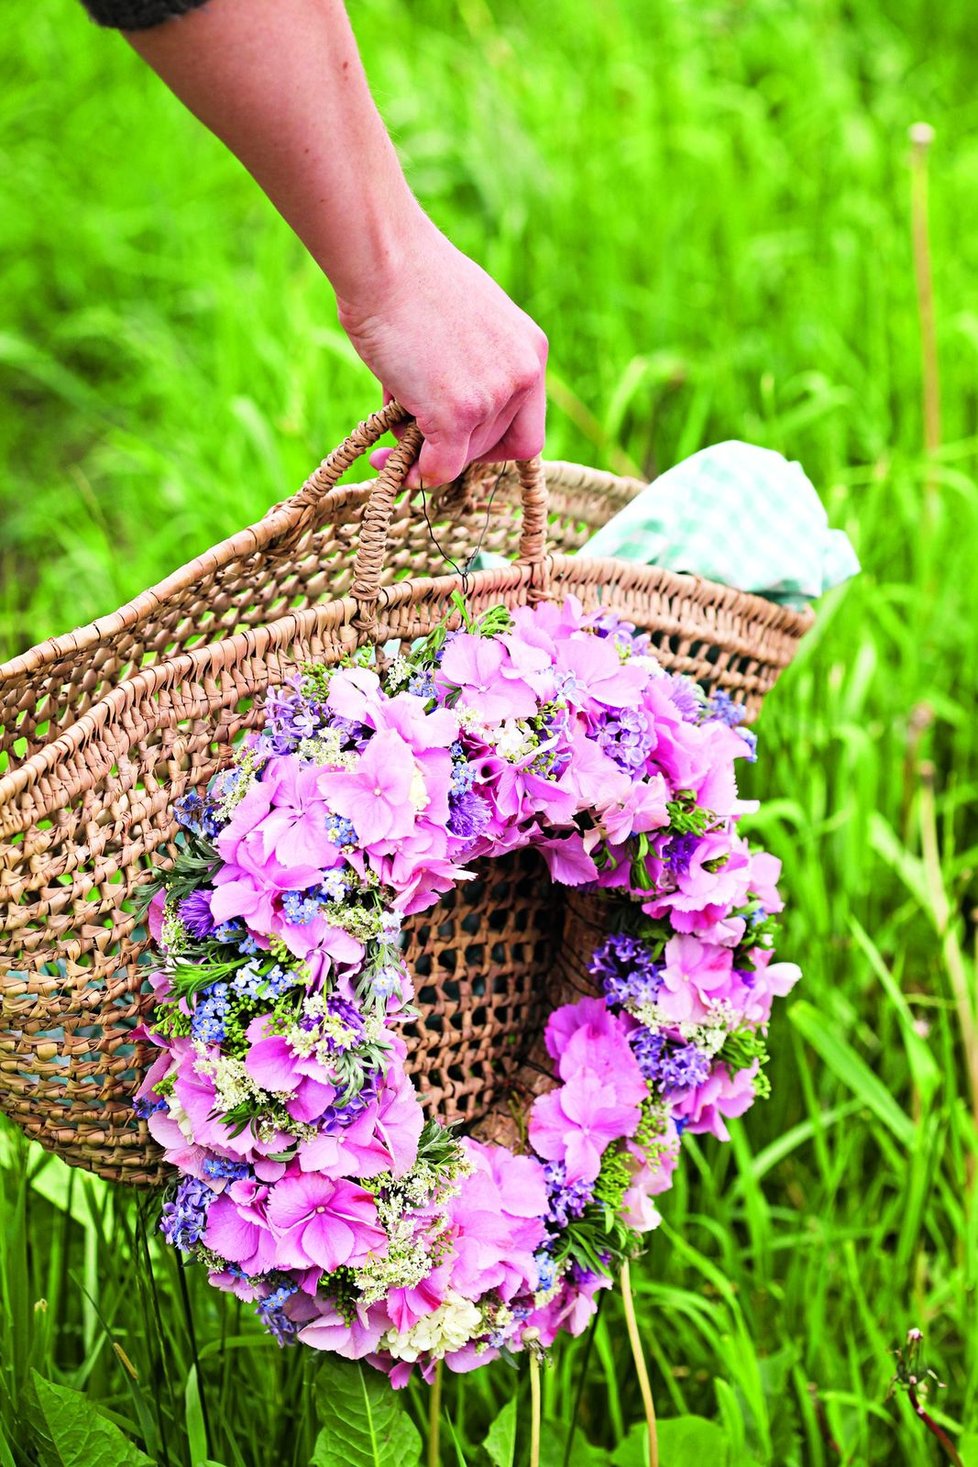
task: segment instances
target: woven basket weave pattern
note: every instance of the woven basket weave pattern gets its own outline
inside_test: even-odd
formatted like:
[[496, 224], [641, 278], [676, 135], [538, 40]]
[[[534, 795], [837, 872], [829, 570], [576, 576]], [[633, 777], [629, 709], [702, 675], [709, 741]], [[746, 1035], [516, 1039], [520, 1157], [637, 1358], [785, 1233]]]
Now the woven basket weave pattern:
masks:
[[[132, 913], [132, 896], [162, 852], [174, 850], [173, 801], [220, 769], [240, 732], [260, 726], [260, 698], [307, 660], [332, 665], [364, 642], [409, 644], [449, 616], [459, 578], [435, 573], [444, 563], [410, 494], [395, 495], [408, 453], [380, 482], [388, 503], [377, 508], [377, 485], [332, 488], [334, 476], [393, 419], [377, 414], [313, 475], [300, 495], [103, 621], [34, 649], [0, 669], [0, 746], [8, 765], [0, 781], [0, 900], [5, 914], [0, 946], [0, 1105], [25, 1131], [69, 1160], [112, 1178], [153, 1185], [162, 1178], [159, 1152], [131, 1111], [131, 1096], [152, 1052], [132, 1039], [132, 1026], [149, 1004], [147, 939]], [[482, 1120], [481, 1135], [507, 1125], [507, 1094], [539, 1085], [537, 1036], [566, 982], [560, 897], [532, 854], [481, 864], [477, 878], [410, 922], [406, 940], [422, 1016], [412, 1037], [412, 1066], [427, 1107], [451, 1119]], [[574, 593], [589, 607], [608, 604], [651, 633], [664, 665], [728, 690], [754, 710], [791, 657], [809, 618], [699, 580], [624, 563], [542, 555], [542, 481], [511, 471], [471, 475], [461, 493], [443, 497], [431, 518], [440, 547], [461, 564], [478, 542], [509, 555], [530, 546], [531, 559], [469, 577], [466, 594], [474, 611]], [[577, 547], [641, 486], [562, 463], [545, 467], [552, 516], [547, 535], [565, 551]], [[517, 509], [521, 492], [539, 522], [532, 535]]]

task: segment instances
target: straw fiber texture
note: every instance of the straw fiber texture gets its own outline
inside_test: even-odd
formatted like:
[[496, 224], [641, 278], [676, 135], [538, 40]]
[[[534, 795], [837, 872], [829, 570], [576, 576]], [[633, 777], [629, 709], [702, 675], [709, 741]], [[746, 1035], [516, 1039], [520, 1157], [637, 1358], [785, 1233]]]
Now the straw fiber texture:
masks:
[[[36, 647], [0, 667], [0, 1107], [26, 1132], [73, 1163], [132, 1184], [158, 1184], [165, 1175], [158, 1152], [130, 1100], [152, 1055], [131, 1031], [150, 1012], [148, 936], [133, 913], [134, 897], [152, 867], [175, 848], [174, 801], [207, 782], [244, 730], [260, 727], [262, 696], [310, 659], [332, 665], [362, 644], [412, 643], [452, 613], [460, 574], [443, 574], [446, 555], [461, 568], [477, 545], [504, 553], [510, 564], [462, 577], [472, 611], [576, 594], [588, 608], [609, 605], [650, 633], [664, 665], [731, 692], [753, 714], [791, 656], [812, 618], [708, 582], [612, 560], [586, 561], [570, 554], [643, 486], [584, 467], [562, 464], [479, 467], [426, 503], [402, 483], [421, 441], [411, 422], [376, 482], [338, 487], [339, 476], [405, 413], [391, 403], [364, 423], [318, 468], [296, 496], [102, 620]], [[544, 1017], [576, 979], [563, 957], [577, 938], [561, 931], [566, 903], [536, 856], [526, 852], [480, 864], [475, 878], [409, 922], [406, 956], [415, 975], [420, 1018], [409, 1035], [413, 1070], [426, 1107], [491, 1134], [508, 1132], [510, 1097], [540, 1084], [538, 1040]]]

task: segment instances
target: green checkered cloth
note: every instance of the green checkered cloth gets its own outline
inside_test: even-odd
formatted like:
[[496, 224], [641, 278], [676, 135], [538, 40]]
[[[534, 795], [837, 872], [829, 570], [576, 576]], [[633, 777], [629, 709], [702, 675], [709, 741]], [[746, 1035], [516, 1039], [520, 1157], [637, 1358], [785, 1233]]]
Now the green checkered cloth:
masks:
[[695, 574], [801, 610], [830, 587], [855, 575], [861, 567], [846, 534], [830, 527], [818, 493], [797, 462], [789, 462], [780, 453], [738, 441], [730, 441], [705, 448], [662, 474], [605, 525], [577, 553], [589, 557], [611, 557]]

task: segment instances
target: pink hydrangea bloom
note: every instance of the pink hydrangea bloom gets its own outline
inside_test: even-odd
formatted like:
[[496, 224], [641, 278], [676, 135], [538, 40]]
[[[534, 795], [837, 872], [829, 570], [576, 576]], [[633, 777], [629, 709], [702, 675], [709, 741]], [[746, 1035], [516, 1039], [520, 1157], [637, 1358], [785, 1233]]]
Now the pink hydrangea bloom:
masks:
[[402, 1071], [392, 1071], [377, 1096], [348, 1124], [341, 1129], [302, 1142], [297, 1153], [301, 1169], [333, 1177], [371, 1177], [389, 1171], [396, 1177], [404, 1176], [415, 1163], [424, 1116], [413, 1085]]
[[665, 1018], [677, 1023], [686, 1020], [698, 1022], [709, 1015], [709, 1002], [727, 999], [740, 987], [733, 971], [731, 950], [725, 946], [704, 942], [693, 934], [680, 934], [670, 939], [665, 948], [665, 963], [661, 972], [663, 986], [657, 998], [657, 1006]]
[[656, 918], [669, 916], [675, 929], [682, 932], [708, 930], [724, 918], [729, 910], [744, 905], [752, 885], [752, 862], [747, 844], [737, 836], [716, 832], [705, 835], [696, 842], [687, 864], [675, 874], [675, 889], [645, 903], [643, 909]]
[[245, 1058], [245, 1068], [253, 1080], [266, 1091], [287, 1096], [286, 1107], [293, 1120], [307, 1124], [320, 1118], [335, 1101], [337, 1090], [331, 1082], [329, 1072], [313, 1055], [303, 1056], [296, 1053], [284, 1035], [266, 1032], [270, 1016], [266, 1014], [253, 1018], [246, 1031], [246, 1037], [252, 1044]]
[[544, 1033], [546, 1047], [552, 1059], [559, 1060], [573, 1037], [583, 1028], [595, 1035], [602, 1035], [612, 1038], [617, 1032], [617, 1020], [602, 998], [585, 997], [574, 1002], [566, 1004], [552, 1011], [547, 1021]]
[[502, 641], [465, 633], [459, 633], [454, 636], [445, 650], [436, 680], [440, 687], [456, 687], [461, 690], [460, 705], [475, 708], [486, 723], [497, 722], [505, 718], [531, 717], [537, 710], [537, 699], [531, 687], [523, 678]]
[[285, 1267], [316, 1267], [331, 1273], [344, 1264], [354, 1267], [364, 1264], [371, 1254], [384, 1254], [387, 1248], [387, 1237], [377, 1218], [375, 1201], [370, 1193], [348, 1181], [300, 1172], [283, 1178], [272, 1188], [267, 1207], [267, 1217], [276, 1239], [278, 1264]]
[[444, 1261], [414, 1287], [391, 1289], [386, 1298], [386, 1311], [390, 1324], [399, 1332], [406, 1331], [421, 1318], [435, 1311], [442, 1303], [449, 1285], [452, 1263]]
[[580, 806], [578, 794], [570, 783], [548, 779], [531, 768], [532, 759], [515, 763], [491, 754], [480, 762], [481, 791], [488, 799], [497, 820], [485, 840], [486, 849], [495, 850], [498, 842], [510, 834], [520, 845], [528, 843], [525, 831], [516, 831], [540, 812], [546, 812], [548, 820], [555, 825], [565, 825], [570, 822]]
[[560, 782], [563, 787], [571, 791], [580, 810], [595, 810], [602, 813], [628, 802], [633, 790], [633, 781], [587, 734], [583, 722], [572, 726], [568, 739], [570, 759]]
[[568, 1081], [583, 1070], [599, 1077], [605, 1087], [606, 1095], [620, 1105], [640, 1106], [646, 1097], [646, 1085], [637, 1061], [628, 1041], [628, 1035], [635, 1027], [635, 1022], [629, 1015], [610, 1015], [613, 1025], [600, 1029], [584, 1024], [568, 1039], [559, 1059], [558, 1072], [562, 1080]]
[[565, 1163], [568, 1182], [593, 1180], [597, 1177], [603, 1152], [613, 1142], [633, 1135], [640, 1121], [640, 1104], [618, 1101], [599, 1073], [582, 1069], [554, 1090], [537, 1098], [532, 1105], [528, 1127], [530, 1141], [537, 1154], [549, 1160]]
[[326, 702], [331, 712], [343, 718], [374, 728], [381, 713], [384, 700], [380, 678], [373, 669], [361, 667], [342, 667], [334, 670], [331, 677]]
[[461, 1179], [459, 1195], [452, 1201], [449, 1213], [453, 1228], [454, 1256], [450, 1277], [451, 1286], [464, 1297], [475, 1300], [488, 1291], [498, 1289], [504, 1300], [535, 1283], [536, 1271], [533, 1255], [545, 1237], [543, 1220], [548, 1204], [543, 1168], [535, 1158], [513, 1155], [501, 1147], [483, 1145], [467, 1137], [462, 1144], [467, 1158], [475, 1170]]
[[640, 705], [648, 674], [640, 667], [622, 662], [611, 639], [585, 635], [562, 643], [559, 650], [559, 670], [563, 675], [562, 692], [572, 704], [586, 708], [598, 707], [635, 708]]
[[711, 1133], [723, 1142], [731, 1139], [724, 1119], [741, 1116], [754, 1101], [754, 1078], [759, 1070], [757, 1061], [731, 1076], [724, 1065], [718, 1065], [705, 1082], [680, 1097], [672, 1107], [675, 1117], [686, 1122], [687, 1129], [692, 1133]]
[[166, 891], [160, 890], [155, 893], [151, 900], [147, 909], [147, 923], [150, 934], [155, 942], [160, 943], [162, 936], [163, 912], [166, 902]]
[[782, 863], [778, 858], [767, 852], [755, 851], [751, 853], [751, 889], [757, 896], [766, 912], [772, 915], [783, 911], [784, 903], [777, 889], [777, 883], [781, 873]]
[[[361, 844], [367, 849], [378, 853], [395, 849], [398, 841], [411, 834], [417, 821], [418, 809], [413, 800], [416, 780], [421, 778], [412, 750], [400, 735], [391, 730], [375, 735], [366, 746], [352, 769], [333, 772], [328, 775], [329, 799], [334, 812], [352, 821]], [[427, 797], [422, 780], [421, 790], [426, 802]]]
[[744, 1022], [756, 1026], [765, 1026], [769, 1019], [774, 998], [786, 996], [801, 978], [801, 971], [797, 964], [786, 962], [773, 962], [771, 949], [753, 948], [751, 952], [751, 958], [755, 965], [753, 972], [739, 975], [743, 987], [736, 1000], [737, 1009], [742, 1013]]
[[592, 857], [585, 848], [583, 837], [575, 831], [565, 837], [541, 838], [533, 843], [546, 863], [552, 879], [564, 885], [571, 886], [582, 885], [594, 880], [599, 872]]
[[225, 1193], [215, 1198], [208, 1210], [204, 1243], [220, 1257], [237, 1264], [249, 1275], [262, 1273], [277, 1266], [279, 1261], [276, 1242], [265, 1220], [255, 1208], [244, 1209]]
[[[336, 1353], [348, 1359], [358, 1360], [370, 1355], [376, 1350], [388, 1325], [386, 1314], [381, 1303], [367, 1308], [358, 1304], [349, 1318], [340, 1314], [333, 1303], [324, 1301], [313, 1318], [299, 1329], [298, 1337], [301, 1342], [314, 1348]], [[295, 1307], [290, 1304], [286, 1306], [286, 1313], [292, 1314]]]
[[230, 1128], [221, 1121], [214, 1082], [207, 1069], [212, 1057], [212, 1052], [199, 1056], [187, 1040], [174, 1046], [177, 1063], [172, 1095], [171, 1111], [177, 1106], [185, 1119], [185, 1123], [197, 1143], [218, 1155], [232, 1156], [238, 1160], [251, 1162], [258, 1155], [280, 1151], [290, 1144], [292, 1137], [277, 1130], [269, 1140], [260, 1140], [249, 1127], [235, 1136]]
[[425, 699], [408, 693], [399, 693], [384, 704], [380, 714], [376, 715], [376, 727], [395, 731], [417, 754], [428, 760], [435, 751], [447, 750], [460, 734], [458, 716], [449, 708], [437, 708], [425, 713]]

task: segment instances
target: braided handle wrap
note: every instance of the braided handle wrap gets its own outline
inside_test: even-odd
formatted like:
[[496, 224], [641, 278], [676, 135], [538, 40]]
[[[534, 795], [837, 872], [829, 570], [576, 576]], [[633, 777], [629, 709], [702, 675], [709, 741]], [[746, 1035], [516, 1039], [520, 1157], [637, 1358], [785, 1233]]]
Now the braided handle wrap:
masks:
[[[395, 500], [403, 488], [406, 477], [419, 452], [424, 438], [413, 419], [401, 405], [393, 401], [364, 421], [315, 470], [285, 508], [294, 516], [289, 538], [295, 540], [316, 525], [321, 502], [355, 460], [375, 444], [382, 435], [398, 423], [406, 424], [402, 436], [377, 478], [361, 520], [351, 593], [359, 605], [354, 624], [365, 641], [369, 640], [376, 625], [376, 610]], [[549, 580], [546, 553], [548, 493], [540, 458], [516, 464], [521, 486], [522, 519], [518, 563], [531, 567], [529, 600], [533, 603], [547, 597]]]
[[294, 520], [289, 533], [292, 540], [297, 540], [308, 529], [317, 527], [317, 512], [322, 498], [335, 487], [342, 476], [362, 454], [374, 446], [382, 436], [396, 425], [411, 417], [396, 401], [391, 401], [359, 424], [339, 446], [329, 454], [307, 479], [300, 490], [283, 506]]

